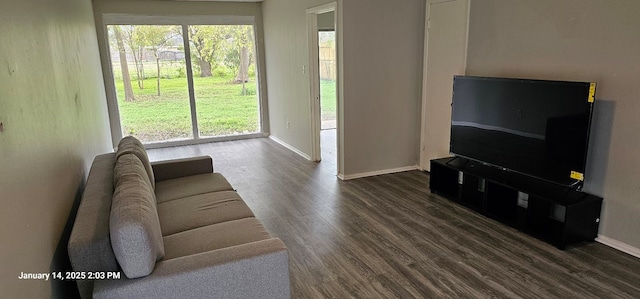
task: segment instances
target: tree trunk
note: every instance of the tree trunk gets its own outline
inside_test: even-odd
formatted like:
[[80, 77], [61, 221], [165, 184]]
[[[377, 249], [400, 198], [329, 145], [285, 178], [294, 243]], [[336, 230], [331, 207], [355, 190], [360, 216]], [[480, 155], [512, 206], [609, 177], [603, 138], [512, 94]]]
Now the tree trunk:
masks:
[[143, 68], [143, 63], [139, 61], [136, 62], [137, 77], [137, 81], [139, 88], [140, 89], [144, 89], [144, 80], [145, 78]]
[[125, 101], [130, 102], [135, 101], [135, 97], [133, 93], [126, 54], [125, 48], [123, 43], [121, 31], [119, 26], [114, 26], [114, 31], [117, 45], [119, 53], [119, 57], [121, 68], [123, 80], [125, 95]]
[[156, 58], [157, 68], [157, 96], [159, 96], [161, 95], [160, 88], [160, 62], [159, 64], [160, 58], [158, 57]]
[[[247, 47], [242, 45], [240, 53], [240, 64], [238, 69], [238, 73], [234, 81], [236, 83], [246, 83], [248, 80], [249, 57], [249, 51]], [[244, 93], [244, 87], [243, 89], [243, 95]]]
[[201, 57], [199, 57], [198, 60], [200, 67], [200, 77], [211, 77], [212, 75], [212, 68], [210, 63]]
[[135, 51], [133, 51], [133, 55], [135, 64], [137, 81], [139, 89], [144, 89], [144, 83], [143, 85], [144, 75], [142, 74], [141, 65], [141, 61], [140, 63], [141, 58], [139, 58]]

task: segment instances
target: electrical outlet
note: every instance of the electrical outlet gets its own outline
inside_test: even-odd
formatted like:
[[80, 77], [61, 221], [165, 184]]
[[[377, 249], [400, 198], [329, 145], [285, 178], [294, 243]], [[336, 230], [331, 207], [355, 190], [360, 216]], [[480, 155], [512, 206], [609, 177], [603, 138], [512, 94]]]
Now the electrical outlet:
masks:
[[290, 122], [288, 121], [287, 120], [286, 125], [287, 129], [290, 129]]

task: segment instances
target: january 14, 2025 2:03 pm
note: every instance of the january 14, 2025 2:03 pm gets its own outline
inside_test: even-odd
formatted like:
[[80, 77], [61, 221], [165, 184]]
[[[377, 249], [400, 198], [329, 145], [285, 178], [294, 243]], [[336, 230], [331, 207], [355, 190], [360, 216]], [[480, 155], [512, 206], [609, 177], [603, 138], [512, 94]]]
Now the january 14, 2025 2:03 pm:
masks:
[[53, 280], [114, 280], [121, 279], [121, 272], [113, 271], [96, 271], [94, 272], [74, 271], [72, 272], [41, 272], [33, 273], [21, 272], [17, 279], [24, 280], [46, 280], [44, 281]]

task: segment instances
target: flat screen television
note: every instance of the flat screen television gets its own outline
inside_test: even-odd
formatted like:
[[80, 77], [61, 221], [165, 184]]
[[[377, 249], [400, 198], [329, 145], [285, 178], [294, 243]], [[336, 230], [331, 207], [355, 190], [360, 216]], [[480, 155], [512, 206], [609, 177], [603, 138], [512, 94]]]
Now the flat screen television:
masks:
[[596, 83], [464, 76], [454, 76], [450, 152], [457, 156], [477, 161], [506, 170], [519, 173], [561, 185], [581, 188], [584, 177], [589, 135]]

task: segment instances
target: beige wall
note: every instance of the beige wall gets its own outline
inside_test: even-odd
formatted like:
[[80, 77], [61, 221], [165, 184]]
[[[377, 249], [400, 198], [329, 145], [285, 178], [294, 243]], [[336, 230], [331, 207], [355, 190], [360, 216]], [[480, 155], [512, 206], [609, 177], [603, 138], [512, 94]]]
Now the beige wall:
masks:
[[306, 9], [332, 2], [325, 0], [269, 0], [262, 3], [264, 25], [266, 65], [270, 120], [271, 135], [310, 156], [311, 152], [310, 103], [309, 99], [310, 91], [308, 73], [308, 49], [307, 38]]
[[[342, 55], [343, 66], [342, 73], [344, 82], [342, 104], [344, 122], [342, 128], [344, 136], [343, 174], [347, 176], [392, 169], [417, 166], [419, 157], [419, 142], [424, 20], [424, 0], [399, 1], [387, 0], [363, 1], [365, 0], [338, 1], [338, 25], [342, 24]], [[311, 155], [309, 83], [308, 74], [303, 73], [303, 68], [308, 69], [308, 52], [305, 10], [331, 1], [314, 1], [270, 0], [263, 3], [268, 84], [271, 134], [306, 154]], [[285, 125], [290, 121], [290, 129]]]
[[636, 16], [640, 9], [640, 2], [633, 0], [608, 1], [602, 0], [567, 0], [513, 1], [486, 0], [471, 3], [467, 68], [467, 75], [516, 77], [584, 81], [594, 81], [598, 83], [592, 137], [586, 175], [585, 190], [604, 197], [604, 207], [600, 229], [601, 235], [640, 249], [640, 145], [640, 122], [638, 117], [640, 109], [640, 91], [638, 87], [640, 52], [640, 19]]
[[345, 150], [345, 174], [359, 173], [417, 165], [419, 158], [421, 104], [425, 0], [376, 0], [374, 1], [343, 1], [344, 61], [344, 128]]
[[20, 272], [48, 272], [61, 269], [65, 263], [68, 232], [65, 227], [94, 156], [111, 150], [104, 89], [91, 4], [90, 0], [64, 0], [58, 1], [27, 0], [23, 1], [3, 1], [0, 5], [0, 118], [4, 128], [0, 135], [0, 285], [0, 298], [29, 298], [68, 297], [62, 284], [50, 281], [18, 280]]

